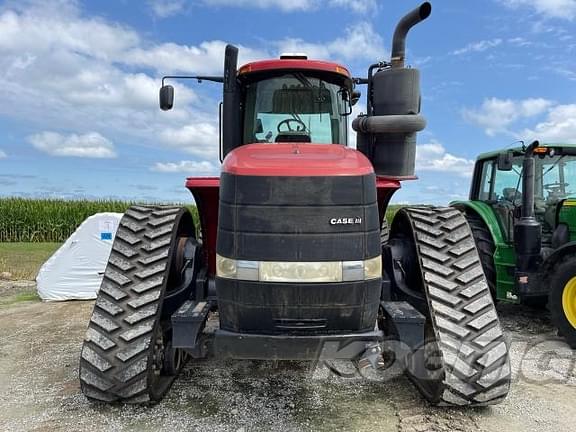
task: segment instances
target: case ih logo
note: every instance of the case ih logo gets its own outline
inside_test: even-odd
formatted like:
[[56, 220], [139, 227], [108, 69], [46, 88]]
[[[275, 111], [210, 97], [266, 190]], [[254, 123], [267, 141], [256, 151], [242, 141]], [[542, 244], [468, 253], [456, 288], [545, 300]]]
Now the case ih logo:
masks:
[[361, 224], [362, 222], [362, 218], [360, 217], [354, 217], [350, 218], [334, 218], [330, 219], [330, 223], [331, 225], [350, 224]]

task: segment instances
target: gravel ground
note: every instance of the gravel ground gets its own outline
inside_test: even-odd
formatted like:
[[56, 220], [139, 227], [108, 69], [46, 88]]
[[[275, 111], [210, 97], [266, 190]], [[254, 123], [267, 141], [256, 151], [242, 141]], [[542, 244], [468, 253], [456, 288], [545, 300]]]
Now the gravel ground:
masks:
[[[80, 393], [77, 377], [79, 352], [93, 302], [42, 303], [38, 302], [23, 302], [0, 307], [0, 414], [0, 431], [124, 431], [133, 430], [146, 431], [169, 430], [253, 431], [260, 430], [317, 431], [349, 430], [362, 431], [553, 431], [573, 430], [576, 419], [576, 355], [556, 337], [546, 311], [536, 311], [518, 306], [500, 305], [499, 310], [511, 344], [514, 384], [509, 398], [502, 405], [473, 410], [437, 408], [428, 406], [407, 379], [401, 376], [386, 381], [336, 377], [324, 367], [315, 367], [309, 363], [289, 362], [224, 361], [213, 358], [188, 364], [163, 402], [152, 407], [91, 405]], [[0, 296], [12, 295], [20, 288], [0, 282]]]

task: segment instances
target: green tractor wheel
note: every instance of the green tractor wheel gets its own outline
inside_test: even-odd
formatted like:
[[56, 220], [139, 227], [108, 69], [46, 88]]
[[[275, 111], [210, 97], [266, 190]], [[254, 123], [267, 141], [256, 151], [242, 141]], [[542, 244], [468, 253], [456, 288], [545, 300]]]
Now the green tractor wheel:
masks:
[[576, 257], [571, 257], [561, 262], [554, 270], [551, 280], [551, 289], [549, 297], [549, 306], [553, 322], [558, 329], [560, 334], [565, 338], [567, 342], [572, 348], [576, 348]]
[[472, 212], [467, 212], [465, 216], [472, 232], [477, 249], [490, 291], [494, 299], [496, 299], [496, 269], [494, 260], [495, 244], [491, 234], [488, 228], [482, 219], [476, 214]]

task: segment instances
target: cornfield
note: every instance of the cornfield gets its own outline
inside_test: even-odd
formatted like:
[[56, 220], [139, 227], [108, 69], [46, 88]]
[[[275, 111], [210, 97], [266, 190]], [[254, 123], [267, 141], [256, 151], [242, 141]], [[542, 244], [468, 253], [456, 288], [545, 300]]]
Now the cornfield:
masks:
[[[0, 198], [0, 242], [64, 242], [87, 217], [100, 212], [114, 212], [123, 213], [131, 205], [136, 203], [121, 201], [105, 200], [99, 201], [77, 200], [40, 199], [6, 198]], [[189, 207], [196, 222], [197, 220], [197, 209], [193, 206]]]
[[[115, 212], [122, 213], [136, 202], [105, 200], [99, 201], [77, 200], [7, 198], [0, 198], [0, 242], [64, 242], [87, 217], [100, 212]], [[390, 224], [394, 214], [401, 206], [393, 205], [388, 208], [386, 216]], [[191, 212], [197, 228], [199, 228], [197, 207], [193, 206], [188, 206]]]

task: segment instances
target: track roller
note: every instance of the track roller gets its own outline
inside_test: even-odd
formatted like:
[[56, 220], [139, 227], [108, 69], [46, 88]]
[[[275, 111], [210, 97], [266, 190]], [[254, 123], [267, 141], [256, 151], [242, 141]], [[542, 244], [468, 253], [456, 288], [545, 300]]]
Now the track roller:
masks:
[[[433, 404], [459, 406], [480, 406], [500, 403], [508, 394], [511, 378], [508, 349], [499, 321], [470, 227], [462, 213], [452, 208], [423, 207], [419, 208], [403, 208], [397, 213], [391, 226], [390, 243], [393, 265], [405, 279], [400, 285], [396, 276], [395, 296], [399, 299], [408, 301], [427, 317], [425, 330], [427, 343], [412, 355], [409, 367], [409, 376], [425, 397]], [[401, 285], [410, 286], [408, 290], [397, 287]]]
[[93, 401], [136, 403], [159, 401], [169, 388], [183, 365], [186, 354], [172, 347], [172, 336], [170, 315], [191, 295], [195, 277], [193, 262], [197, 245], [192, 217], [187, 209], [176, 207], [148, 206], [134, 206], [127, 210], [120, 222], [101, 286], [87, 331], [81, 354], [79, 371], [82, 392]]

